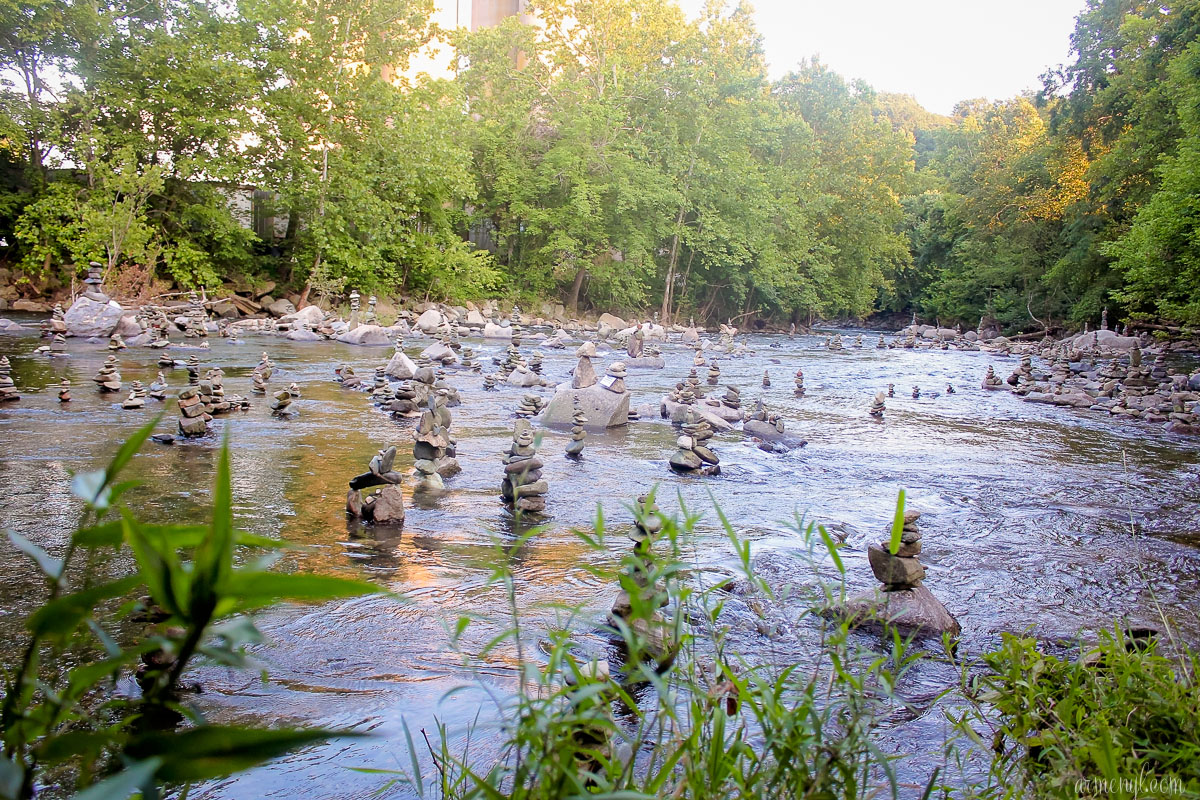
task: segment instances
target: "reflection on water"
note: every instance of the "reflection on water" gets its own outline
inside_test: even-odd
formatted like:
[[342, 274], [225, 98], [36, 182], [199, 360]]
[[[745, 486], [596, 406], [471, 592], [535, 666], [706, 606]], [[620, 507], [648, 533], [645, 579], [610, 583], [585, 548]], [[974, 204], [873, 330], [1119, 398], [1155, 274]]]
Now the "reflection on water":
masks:
[[[592, 524], [599, 504], [610, 526], [630, 520], [625, 504], [658, 483], [661, 508], [707, 510], [693, 546], [699, 564], [732, 565], [732, 554], [710, 507], [710, 491], [742, 534], [786, 573], [799, 540], [788, 524], [797, 514], [826, 522], [847, 535], [851, 591], [872, 585], [864, 551], [887, 523], [899, 488], [922, 512], [927, 582], [963, 623], [962, 653], [968, 657], [992, 646], [1001, 631], [1030, 631], [1048, 640], [1069, 637], [1120, 616], [1144, 622], [1156, 616], [1150, 591], [1191, 641], [1199, 639], [1200, 579], [1200, 445], [1139, 423], [1117, 423], [1083, 412], [1025, 403], [1010, 394], [978, 388], [989, 362], [1005, 376], [1018, 360], [979, 353], [819, 349], [819, 337], [752, 337], [755, 356], [720, 361], [722, 382], [741, 386], [746, 406], [761, 394], [810, 445], [789, 455], [768, 455], [731, 432], [713, 438], [723, 474], [706, 479], [676, 477], [665, 467], [676, 434], [668, 424], [649, 417], [625, 430], [589, 435], [582, 461], [563, 458], [567, 431], [545, 431], [540, 448], [546, 465], [548, 526], [530, 539], [499, 502], [501, 455], [510, 443], [512, 412], [525, 389], [483, 393], [479, 374], [452, 375], [465, 403], [452, 411], [462, 473], [448, 481], [449, 493], [411, 498], [404, 529], [350, 525], [343, 514], [346, 484], [381, 446], [398, 444], [397, 470], [411, 468], [411, 422], [397, 422], [371, 408], [367, 395], [344, 391], [331, 380], [334, 365], [345, 362], [367, 376], [391, 351], [251, 338], [238, 346], [215, 340], [200, 361], [226, 369], [226, 392], [250, 395], [249, 371], [265, 348], [277, 366], [271, 385], [301, 384], [297, 419], [274, 420], [260, 398], [249, 411], [217, 420], [214, 436], [174, 446], [147, 446], [129, 468], [142, 483], [129, 500], [146, 518], [201, 520], [208, 509], [217, 445], [226, 432], [233, 443], [234, 493], [239, 526], [306, 545], [285, 557], [285, 568], [367, 577], [402, 596], [273, 609], [260, 622], [270, 642], [258, 654], [271, 673], [269, 680], [213, 668], [202, 670], [201, 708], [209, 717], [359, 727], [378, 736], [318, 746], [197, 793], [204, 797], [369, 797], [380, 779], [345, 770], [349, 766], [397, 768], [406, 763], [399, 720], [432, 730], [436, 716], [460, 733], [474, 720], [492, 721], [493, 697], [512, 688], [515, 652], [502, 646], [476, 665], [484, 681], [438, 702], [468, 674], [446, 643], [458, 615], [503, 612], [505, 592], [487, 580], [498, 558], [510, 561], [527, 631], [555, 621], [551, 603], [583, 604], [601, 620], [617, 589], [597, 582], [588, 567], [616, 562], [621, 552], [598, 553], [583, 547], [569, 531]], [[37, 338], [2, 335], [0, 353], [11, 357], [22, 401], [0, 410], [0, 526], [19, 531], [53, 552], [61, 549], [79, 511], [68, 493], [70, 471], [100, 468], [122, 440], [155, 412], [120, 410], [121, 395], [98, 395], [89, 381], [107, 354], [100, 346], [71, 341], [69, 358], [32, 357]], [[890, 720], [884, 737], [897, 752], [936, 751], [945, 732], [930, 700], [957, 676], [932, 663], [916, 668], [901, 691], [916, 709]], [[39, 579], [7, 549], [0, 654], [10, 657], [21, 616], [38, 597]], [[635, 407], [653, 403], [691, 368], [691, 351], [669, 346], [667, 370], [629, 371]], [[119, 355], [123, 380], [153, 381], [158, 353], [132, 349]], [[882, 426], [865, 415], [872, 395], [892, 382], [898, 387]], [[547, 377], [562, 381], [574, 363], [569, 351], [544, 351]], [[774, 645], [784, 652], [804, 653], [806, 627], [784, 630]], [[495, 632], [484, 625], [469, 627], [463, 647], [481, 647]], [[74, 401], [60, 406], [52, 387], [66, 376], [74, 386]], [[733, 631], [733, 643], [752, 649], [762, 645], [757, 630]], [[803, 366], [808, 395], [793, 398], [790, 375]], [[160, 430], [173, 430], [176, 404], [169, 399]], [[472, 341], [487, 364], [500, 346]], [[175, 389], [187, 382], [184, 369], [166, 373]], [[477, 735], [471, 747], [485, 750], [492, 738]], [[770, 371], [774, 388], [760, 389], [763, 370]]]

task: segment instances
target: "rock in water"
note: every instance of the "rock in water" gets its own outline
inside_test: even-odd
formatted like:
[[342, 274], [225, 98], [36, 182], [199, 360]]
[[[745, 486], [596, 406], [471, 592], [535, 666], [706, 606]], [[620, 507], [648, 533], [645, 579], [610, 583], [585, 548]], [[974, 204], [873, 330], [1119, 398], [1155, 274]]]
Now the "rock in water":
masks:
[[542, 513], [545, 508], [545, 495], [548, 490], [547, 482], [541, 479], [543, 463], [537, 456], [532, 429], [528, 421], [519, 419], [515, 425], [512, 444], [504, 457], [504, 476], [501, 486], [503, 502], [518, 513]]
[[715, 475], [720, 473], [719, 460], [707, 444], [713, 435], [713, 429], [707, 422], [697, 415], [695, 408], [689, 408], [685, 422], [681, 427], [681, 434], [677, 439], [677, 450], [669, 460], [670, 467], [677, 472], [688, 474]]
[[559, 386], [542, 417], [542, 424], [548, 426], [566, 426], [572, 424], [575, 405], [579, 406], [586, 416], [588, 429], [601, 429], [626, 425], [629, 423], [630, 392], [617, 393], [603, 388], [598, 384], [582, 389], [575, 389], [565, 384]]
[[[347, 498], [347, 512], [351, 517], [387, 524], [402, 524], [405, 516], [403, 493], [399, 485], [403, 479], [393, 468], [397, 448], [393, 446], [379, 451], [369, 462], [368, 471], [350, 480]], [[366, 498], [362, 496], [361, 491], [374, 486], [383, 486], [382, 490]]]
[[[883, 584], [882, 588], [850, 599], [842, 611], [855, 626], [879, 629], [892, 625], [901, 632], [924, 636], [941, 636], [944, 632], [956, 637], [962, 628], [945, 607], [922, 583], [926, 570], [917, 557], [922, 551], [921, 536], [917, 522], [921, 513], [910, 511], [905, 513], [900, 546], [895, 554], [890, 553], [890, 541], [881, 542], [868, 548], [868, 559], [875, 577]], [[890, 540], [891, 532], [889, 527], [886, 532]]]
[[584, 448], [584, 443], [586, 436], [586, 429], [587, 419], [585, 414], [576, 402], [574, 407], [571, 434], [571, 438], [566, 448], [566, 456], [574, 458], [579, 458]]
[[63, 321], [68, 335], [83, 338], [105, 338], [111, 335], [119, 323], [124, 312], [118, 303], [106, 299], [102, 301], [83, 296], [76, 300], [64, 316]]
[[882, 420], [884, 416], [885, 408], [885, 393], [881, 391], [875, 395], [868, 413], [875, 419]]
[[7, 356], [0, 356], [0, 402], [12, 402], [20, 400], [20, 397], [16, 390], [14, 381], [11, 377], [11, 363]]

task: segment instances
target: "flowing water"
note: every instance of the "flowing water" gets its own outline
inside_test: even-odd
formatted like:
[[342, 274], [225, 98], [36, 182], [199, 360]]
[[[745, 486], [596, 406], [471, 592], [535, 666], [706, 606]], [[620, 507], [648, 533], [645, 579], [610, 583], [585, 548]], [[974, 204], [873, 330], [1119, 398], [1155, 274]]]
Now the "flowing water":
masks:
[[[589, 435], [583, 461], [564, 459], [565, 431], [545, 430], [540, 449], [546, 464], [548, 529], [518, 547], [512, 521], [498, 500], [502, 452], [509, 446], [513, 411], [525, 389], [482, 392], [480, 374], [451, 373], [464, 404], [452, 411], [462, 473], [447, 482], [451, 491], [436, 500], [409, 499], [402, 531], [348, 525], [344, 511], [346, 484], [381, 446], [398, 444], [397, 470], [411, 467], [411, 422], [395, 421], [332, 380], [333, 366], [345, 362], [366, 378], [392, 351], [251, 337], [236, 345], [215, 339], [200, 363], [224, 368], [226, 393], [250, 395], [250, 372], [265, 349], [277, 367], [270, 386], [301, 385], [298, 419], [274, 420], [260, 397], [250, 411], [217, 419], [210, 437], [172, 446], [146, 445], [129, 467], [142, 483], [128, 501], [145, 520], [201, 521], [207, 512], [221, 432], [231, 436], [237, 525], [306, 546], [286, 557], [283, 568], [364, 577], [400, 595], [274, 608], [259, 618], [267, 643], [256, 651], [270, 677], [203, 667], [198, 707], [212, 720], [355, 727], [374, 736], [318, 745], [192, 794], [204, 798], [367, 798], [385, 779], [348, 768], [400, 769], [409, 764], [400, 721], [431, 731], [440, 719], [459, 737], [474, 718], [489, 719], [494, 694], [512, 691], [516, 652], [503, 646], [468, 670], [448, 645], [453, 621], [463, 613], [502, 611], [504, 593], [487, 581], [499, 558], [513, 568], [523, 624], [532, 638], [555, 618], [548, 603], [583, 604], [600, 622], [617, 590], [594, 579], [588, 567], [619, 561], [622, 536], [608, 553], [583, 547], [570, 529], [590, 526], [600, 505], [613, 526], [631, 520], [625, 504], [657, 484], [660, 508], [704, 511], [693, 547], [699, 565], [733, 566], [734, 556], [711, 507], [710, 492], [742, 536], [786, 573], [801, 542], [792, 526], [797, 514], [826, 523], [845, 535], [849, 590], [873, 585], [865, 549], [888, 525], [899, 488], [922, 513], [927, 584], [962, 622], [961, 654], [978, 656], [1009, 630], [1056, 642], [1122, 619], [1154, 623], [1164, 613], [1188, 641], [1200, 642], [1200, 441], [1165, 434], [1160, 427], [1036, 404], [978, 387], [989, 362], [1007, 376], [1018, 359], [979, 352], [884, 350], [825, 351], [820, 337], [748, 336], [754, 355], [720, 360], [721, 382], [741, 387], [744, 406], [760, 395], [809, 446], [785, 455], [765, 454], [735, 431], [714, 437], [723, 472], [712, 478], [679, 478], [666, 468], [676, 434], [669, 424], [650, 415], [624, 429]], [[0, 334], [0, 354], [10, 356], [22, 401], [0, 408], [0, 526], [17, 530], [52, 552], [61, 551], [79, 513], [69, 491], [70, 472], [101, 468], [122, 440], [156, 412], [120, 410], [121, 395], [100, 396], [90, 381], [107, 353], [101, 345], [71, 341], [68, 358], [35, 357], [36, 336]], [[914, 754], [903, 771], [918, 782], [938, 760], [946, 726], [931, 699], [958, 679], [952, 669], [932, 665], [914, 670], [899, 689], [915, 709], [898, 716], [884, 736], [893, 751]], [[33, 567], [5, 543], [0, 658], [13, 657], [22, 616], [38, 601], [41, 586]], [[691, 349], [669, 344], [666, 370], [630, 370], [634, 406], [652, 405], [691, 368]], [[119, 356], [123, 380], [153, 381], [158, 351], [129, 349]], [[573, 351], [545, 350], [544, 373], [555, 382], [569, 378]], [[865, 415], [870, 398], [889, 383], [897, 384], [882, 425]], [[502, 346], [471, 339], [488, 371]], [[471, 627], [462, 648], [480, 648], [495, 631]], [[59, 405], [55, 387], [64, 376], [75, 385], [71, 404]], [[791, 375], [803, 367], [808, 395], [794, 398]], [[173, 431], [176, 405], [170, 398], [160, 430]], [[755, 648], [756, 631], [735, 631], [735, 641]], [[187, 382], [184, 369], [167, 373], [174, 392]], [[801, 647], [809, 630], [801, 625], [784, 636]], [[412, 339], [406, 351], [415, 356], [429, 340]], [[764, 369], [774, 387], [759, 389]], [[383, 794], [406, 796], [397, 785]]]

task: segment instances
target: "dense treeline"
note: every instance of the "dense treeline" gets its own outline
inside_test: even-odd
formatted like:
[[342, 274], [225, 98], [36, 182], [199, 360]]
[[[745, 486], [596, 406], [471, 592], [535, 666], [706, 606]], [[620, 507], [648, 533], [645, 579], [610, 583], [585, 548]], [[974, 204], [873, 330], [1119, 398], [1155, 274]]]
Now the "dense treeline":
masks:
[[[310, 293], [338, 296], [351, 288], [451, 299], [493, 294], [554, 297], [574, 308], [656, 311], [665, 319], [770, 317], [780, 322], [890, 310], [973, 324], [985, 314], [1014, 329], [1084, 322], [1105, 308], [1192, 325], [1200, 317], [1200, 0], [1167, 4], [1092, 0], [1077, 20], [1072, 63], [1048, 74], [1042, 94], [994, 103], [964, 101], [950, 119], [926, 112], [912, 100], [846, 81], [814, 61], [772, 82], [748, 8], [716, 5], [692, 22], [674, 5], [648, 0], [534, 0], [535, 26], [516, 19], [474, 34], [436, 29], [430, 0], [376, 0], [354, 4], [284, 0], [115, 0], [97, 5], [73, 0], [0, 0], [0, 58], [6, 79], [0, 139], [0, 255], [33, 287], [52, 286], [92, 259], [143, 285], [156, 278], [186, 287], [269, 277]], [[439, 40], [456, 48], [456, 80], [408, 76], [413, 56]], [[231, 208], [232, 187], [253, 187], [279, 221], [276, 232], [246, 227]]]

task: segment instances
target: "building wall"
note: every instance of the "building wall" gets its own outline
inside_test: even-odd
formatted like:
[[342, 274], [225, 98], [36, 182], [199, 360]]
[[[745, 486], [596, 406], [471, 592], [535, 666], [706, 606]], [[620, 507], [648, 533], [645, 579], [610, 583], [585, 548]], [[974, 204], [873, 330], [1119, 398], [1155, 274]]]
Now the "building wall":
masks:
[[525, 9], [525, 0], [471, 0], [471, 30], [474, 31], [499, 24], [505, 18], [523, 13]]

